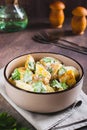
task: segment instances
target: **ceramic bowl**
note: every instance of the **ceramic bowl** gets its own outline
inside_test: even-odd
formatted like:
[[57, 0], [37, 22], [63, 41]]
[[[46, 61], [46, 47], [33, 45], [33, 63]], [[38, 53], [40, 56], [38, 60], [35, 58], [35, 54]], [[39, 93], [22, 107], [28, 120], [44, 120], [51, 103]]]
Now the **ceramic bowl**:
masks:
[[34, 53], [29, 53], [37, 60], [41, 59], [43, 57], [48, 56], [57, 58], [61, 61], [66, 65], [71, 65], [75, 67], [79, 70], [80, 74], [80, 77], [77, 83], [72, 87], [66, 90], [58, 92], [44, 93], [37, 93], [24, 90], [20, 89], [13, 85], [8, 81], [8, 79], [10, 75], [15, 68], [20, 66], [25, 63], [26, 58], [28, 54], [22, 55], [18, 57], [15, 58], [8, 63], [5, 67], [4, 71], [5, 85], [7, 94], [15, 104], [16, 104], [22, 108], [26, 110], [32, 111], [33, 112], [44, 113], [48, 113], [57, 112], [63, 110], [67, 108], [75, 102], [81, 91], [83, 84], [83, 80], [84, 74], [83, 69], [80, 63], [77, 61], [71, 58], [64, 55], [53, 53], [41, 52], [38, 52]]

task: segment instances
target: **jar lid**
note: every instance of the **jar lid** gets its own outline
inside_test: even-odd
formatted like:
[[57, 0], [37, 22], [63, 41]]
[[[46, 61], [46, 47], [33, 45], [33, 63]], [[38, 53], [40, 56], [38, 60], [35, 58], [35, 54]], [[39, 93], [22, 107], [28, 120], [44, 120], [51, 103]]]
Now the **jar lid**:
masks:
[[87, 16], [87, 9], [81, 6], [79, 6], [75, 8], [72, 12], [73, 15], [78, 16]]
[[50, 4], [50, 6], [51, 9], [64, 9], [65, 8], [65, 4], [64, 3], [60, 1], [57, 1]]

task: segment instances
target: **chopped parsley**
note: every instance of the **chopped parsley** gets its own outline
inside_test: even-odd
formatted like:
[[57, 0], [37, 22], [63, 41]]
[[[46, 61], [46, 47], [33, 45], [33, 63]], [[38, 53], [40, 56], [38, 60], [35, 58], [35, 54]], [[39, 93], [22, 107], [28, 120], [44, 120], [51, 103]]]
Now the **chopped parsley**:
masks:
[[0, 130], [30, 130], [30, 128], [22, 127], [22, 125], [18, 123], [16, 119], [12, 116], [10, 115], [6, 112], [1, 112], [0, 115]]
[[61, 84], [56, 80], [52, 80], [51, 85], [50, 83], [51, 87], [61, 88]]
[[64, 91], [66, 89], [70, 87], [65, 83], [60, 83], [62, 88], [63, 88]]
[[20, 80], [20, 73], [17, 68], [13, 71], [11, 78], [12, 77], [13, 80]]
[[52, 80], [51, 85], [50, 83], [51, 87], [58, 88], [63, 88], [63, 90], [67, 89], [68, 87], [69, 86], [65, 83], [59, 82], [56, 80]]
[[51, 67], [48, 67], [47, 71], [51, 73], [53, 72], [51, 71], [53, 71]]
[[34, 83], [32, 84], [34, 85], [32, 85], [34, 89], [34, 92], [46, 92], [46, 88], [44, 84], [42, 83], [44, 82], [38, 81]]
[[39, 78], [43, 78], [45, 77], [41, 74], [39, 74], [38, 76]]
[[24, 74], [23, 81], [27, 83], [31, 81], [32, 81], [32, 72], [31, 71], [27, 69]]
[[46, 57], [42, 59], [44, 60], [43, 61], [47, 63], [55, 63], [55, 59], [50, 57]]
[[29, 69], [31, 70], [35, 70], [35, 63], [33, 62], [29, 62], [28, 65]]
[[58, 73], [59, 76], [63, 75], [66, 71], [66, 70], [63, 65], [59, 70]]

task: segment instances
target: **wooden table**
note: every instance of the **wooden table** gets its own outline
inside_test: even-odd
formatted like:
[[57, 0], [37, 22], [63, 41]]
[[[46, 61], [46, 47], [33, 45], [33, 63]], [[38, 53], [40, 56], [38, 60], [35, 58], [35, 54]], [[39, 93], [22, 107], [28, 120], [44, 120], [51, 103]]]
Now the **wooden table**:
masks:
[[[84, 79], [83, 90], [87, 95], [87, 79], [86, 81], [87, 75], [87, 55], [85, 55], [69, 50], [64, 49], [59, 47], [57, 47], [54, 45], [43, 44], [37, 43], [36, 42], [32, 40], [32, 37], [35, 33], [43, 30], [48, 31], [55, 31], [59, 34], [58, 35], [63, 37], [63, 38], [76, 43], [87, 47], [87, 31], [86, 29], [84, 35], [73, 35], [71, 30], [70, 21], [68, 21], [66, 20], [62, 29], [54, 29], [50, 26], [48, 22], [38, 23], [39, 22], [34, 23], [30, 23], [29, 27], [26, 30], [18, 32], [10, 33], [0, 33], [0, 68], [4, 67], [11, 59], [22, 54], [33, 52], [40, 52], [38, 51], [45, 52], [54, 52], [63, 54], [71, 57], [75, 59], [83, 66], [84, 70]], [[15, 117], [20, 122], [26, 125], [27, 126], [31, 127], [31, 125], [20, 116], [17, 111], [15, 111], [7, 101], [0, 95], [0, 111], [7, 111]]]

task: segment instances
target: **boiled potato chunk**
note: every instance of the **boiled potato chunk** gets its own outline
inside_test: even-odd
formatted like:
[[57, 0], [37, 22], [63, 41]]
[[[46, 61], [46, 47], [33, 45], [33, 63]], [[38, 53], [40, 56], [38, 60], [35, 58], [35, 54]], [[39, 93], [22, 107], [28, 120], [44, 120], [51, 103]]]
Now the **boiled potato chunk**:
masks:
[[35, 62], [34, 58], [30, 55], [28, 55], [25, 63], [25, 67], [27, 70], [27, 68], [33, 71], [35, 70]]
[[50, 79], [51, 79], [51, 75], [45, 68], [42, 64], [38, 63], [36, 63], [36, 67], [35, 76], [36, 76], [38, 80], [42, 81], [46, 84], [48, 84]]
[[67, 71], [62, 75], [59, 77], [59, 81], [65, 83], [69, 86], [71, 87], [72, 86], [76, 84], [76, 81], [74, 73], [72, 70], [69, 70]]

